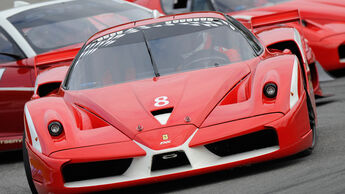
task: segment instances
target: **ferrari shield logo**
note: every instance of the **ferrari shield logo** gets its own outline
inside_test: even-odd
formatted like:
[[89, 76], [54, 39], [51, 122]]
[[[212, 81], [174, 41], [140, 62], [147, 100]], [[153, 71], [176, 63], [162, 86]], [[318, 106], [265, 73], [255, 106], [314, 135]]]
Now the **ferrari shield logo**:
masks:
[[168, 140], [168, 134], [164, 134], [162, 137], [163, 140]]

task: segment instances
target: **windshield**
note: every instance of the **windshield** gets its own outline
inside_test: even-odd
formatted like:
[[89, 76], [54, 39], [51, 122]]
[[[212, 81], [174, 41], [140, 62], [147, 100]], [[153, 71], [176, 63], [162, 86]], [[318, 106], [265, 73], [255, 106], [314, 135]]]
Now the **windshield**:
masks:
[[140, 26], [106, 35], [88, 44], [80, 52], [71, 68], [69, 75], [65, 83], [66, 88], [73, 90], [101, 87], [121, 83], [188, 71], [209, 68], [215, 68], [233, 63], [247, 60], [257, 56], [255, 52], [242, 32], [234, 26], [226, 21], [215, 18], [194, 18], [177, 20], [144, 26]]
[[258, 7], [271, 6], [280, 3], [285, 2], [290, 0], [214, 0], [216, 6], [215, 6], [218, 11], [227, 12], [238, 11], [250, 9]]
[[26, 39], [35, 51], [38, 54], [83, 42], [85, 42], [90, 36], [99, 31], [113, 26], [132, 21], [149, 18], [151, 17], [150, 11], [130, 4], [126, 2], [118, 0], [75, 0], [36, 8], [25, 11], [12, 16], [8, 19]]

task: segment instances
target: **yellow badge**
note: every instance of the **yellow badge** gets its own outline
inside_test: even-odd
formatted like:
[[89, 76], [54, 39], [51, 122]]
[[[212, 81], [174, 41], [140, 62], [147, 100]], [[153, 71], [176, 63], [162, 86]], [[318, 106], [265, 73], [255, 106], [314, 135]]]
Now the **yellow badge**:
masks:
[[167, 134], [164, 134], [162, 137], [163, 140], [168, 140], [169, 139]]

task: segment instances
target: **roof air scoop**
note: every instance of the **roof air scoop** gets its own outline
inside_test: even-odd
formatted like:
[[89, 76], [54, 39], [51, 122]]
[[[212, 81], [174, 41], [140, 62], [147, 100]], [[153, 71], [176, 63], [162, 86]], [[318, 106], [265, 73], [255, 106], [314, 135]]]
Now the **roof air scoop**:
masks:
[[161, 125], [165, 125], [169, 119], [171, 114], [173, 110], [173, 108], [164, 108], [166, 109], [154, 110], [156, 111], [151, 111], [152, 114], [155, 118]]

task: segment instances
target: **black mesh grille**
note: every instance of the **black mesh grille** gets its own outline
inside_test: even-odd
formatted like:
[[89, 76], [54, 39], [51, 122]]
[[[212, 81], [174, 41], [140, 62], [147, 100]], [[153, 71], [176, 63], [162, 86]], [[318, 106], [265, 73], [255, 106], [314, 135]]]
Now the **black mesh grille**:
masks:
[[62, 171], [63, 177], [65, 182], [69, 182], [85, 180], [97, 178], [98, 178], [121, 175], [128, 169], [132, 161], [132, 158], [124, 159], [114, 160], [104, 161], [85, 163], [74, 163], [65, 165], [62, 169]]
[[154, 171], [168, 169], [189, 165], [190, 165], [190, 163], [186, 155], [183, 151], [174, 151], [176, 152], [172, 152], [156, 155], [153, 156], [153, 157], [151, 170]]
[[271, 129], [266, 129], [268, 130], [264, 130], [245, 135], [225, 140], [205, 145], [205, 146], [208, 150], [216, 155], [223, 157], [235, 154], [240, 153], [246, 152], [254, 150], [273, 146], [278, 145], [278, 138], [275, 130]]
[[345, 59], [345, 45], [343, 44], [344, 45], [340, 45], [338, 49], [339, 51], [339, 58], [341, 59]]

